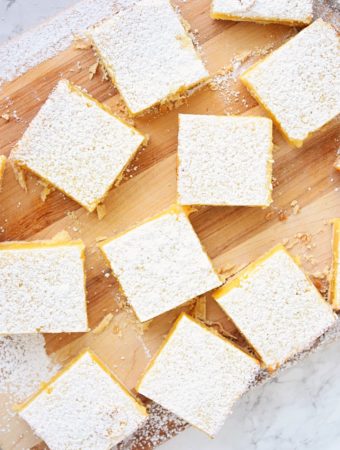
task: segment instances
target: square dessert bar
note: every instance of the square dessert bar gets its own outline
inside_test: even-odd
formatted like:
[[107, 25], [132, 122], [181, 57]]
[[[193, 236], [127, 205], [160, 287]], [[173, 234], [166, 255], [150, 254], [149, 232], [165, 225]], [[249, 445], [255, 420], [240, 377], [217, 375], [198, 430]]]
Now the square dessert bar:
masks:
[[336, 31], [331, 25], [319, 19], [290, 40], [263, 60], [257, 63], [241, 75], [241, 80], [257, 100], [270, 114], [290, 143], [298, 147], [302, 147], [304, 140], [323, 127], [340, 113], [340, 91], [339, 68], [340, 51], [339, 38]]
[[112, 185], [119, 181], [125, 168], [143, 142], [145, 138], [134, 129], [115, 117], [102, 105], [65, 80], [61, 80], [33, 120], [12, 152], [10, 158], [17, 167], [29, 170], [59, 189], [72, 198], [91, 212], [104, 199]]
[[147, 321], [186, 302], [222, 284], [201, 244], [184, 210], [177, 206], [175, 206], [131, 230], [99, 245], [104, 253], [128, 300], [140, 321]]
[[86, 299], [84, 265], [84, 257], [85, 248], [82, 241], [73, 241], [62, 243], [58, 243], [51, 241], [37, 241], [33, 242], [5, 242], [0, 244], [0, 334], [17, 334], [41, 332], [46, 333], [77, 332], [84, 332], [88, 330], [86, 305]]
[[333, 223], [333, 252], [332, 271], [332, 275], [330, 283], [330, 288], [329, 292], [330, 302], [335, 310], [340, 310], [340, 219], [335, 219]]
[[250, 21], [264, 23], [272, 22], [277, 23], [281, 23], [289, 25], [301, 25], [308, 24], [312, 21], [313, 15], [313, 0], [280, 0], [276, 1], [270, 0], [212, 0], [211, 17], [215, 19], [219, 19], [243, 21]]
[[318, 337], [324, 333], [335, 321], [336, 317], [331, 308], [283, 246], [279, 245], [243, 270], [230, 282], [216, 291], [214, 297], [222, 308], [253, 347], [269, 370], [274, 370], [285, 362], [299, 353], [310, 348]]
[[168, 0], [142, 0], [132, 7], [121, 11], [111, 18], [92, 28], [88, 33], [93, 46], [103, 65], [115, 84], [123, 98], [130, 112], [135, 115], [155, 105], [178, 98], [183, 92], [207, 79], [208, 74], [195, 48], [183, 22]]
[[218, 432], [235, 403], [249, 388], [259, 373], [260, 367], [258, 362], [215, 332], [184, 314], [177, 321], [157, 354], [149, 365], [137, 387], [138, 392], [156, 402], [207, 434], [212, 437]]
[[97, 357], [90, 350], [83, 353], [39, 390], [32, 398], [19, 407], [19, 414], [32, 428], [38, 436], [44, 440], [50, 450], [108, 450], [134, 432], [143, 422], [148, 417], [145, 409], [109, 371]]
[[267, 206], [271, 203], [272, 179], [272, 121], [266, 118], [258, 117], [248, 117], [201, 115], [179, 114], [178, 154], [178, 203], [185, 205], [226, 205]]

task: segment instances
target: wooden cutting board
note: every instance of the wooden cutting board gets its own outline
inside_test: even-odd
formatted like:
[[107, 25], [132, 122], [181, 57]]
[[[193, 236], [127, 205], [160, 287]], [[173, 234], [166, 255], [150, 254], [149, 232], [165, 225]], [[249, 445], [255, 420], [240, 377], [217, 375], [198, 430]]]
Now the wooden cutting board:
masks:
[[[88, 247], [86, 262], [89, 322], [93, 330], [111, 313], [113, 318], [107, 326], [85, 334], [58, 334], [45, 336], [48, 352], [63, 364], [85, 347], [90, 346], [129, 388], [133, 388], [151, 356], [157, 349], [180, 310], [173, 311], [155, 319], [144, 329], [137, 321], [118, 291], [117, 284], [112, 275], [104, 276], [109, 270], [96, 246], [98, 237], [110, 237], [166, 208], [176, 200], [176, 177], [177, 113], [266, 115], [238, 82], [237, 77], [244, 68], [296, 33], [298, 29], [275, 25], [214, 21], [209, 18], [210, 0], [195, 0], [187, 2], [175, 1], [195, 35], [208, 69], [214, 80], [212, 84], [195, 93], [180, 106], [136, 119], [135, 127], [151, 137], [148, 146], [139, 153], [126, 171], [123, 182], [111, 191], [105, 202], [107, 214], [100, 222], [95, 214], [90, 214], [59, 192], [53, 191], [44, 202], [40, 199], [42, 188], [34, 177], [28, 177], [28, 193], [24, 192], [17, 183], [11, 168], [6, 169], [0, 200], [0, 240], [30, 240], [51, 238], [64, 229], [74, 238], [82, 238]], [[287, 244], [293, 253], [299, 255], [303, 266], [310, 273], [324, 272], [331, 262], [330, 219], [340, 215], [339, 187], [340, 175], [332, 168], [339, 145], [339, 122], [334, 121], [323, 133], [313, 138], [300, 150], [288, 145], [276, 129], [274, 135], [274, 202], [268, 209], [239, 207], [201, 207], [190, 216], [193, 225], [215, 266], [226, 278], [280, 241]], [[99, 68], [93, 78], [89, 80], [89, 69], [96, 61], [91, 49], [78, 49], [73, 46], [4, 86], [0, 94], [0, 116], [9, 111], [11, 120], [0, 119], [0, 153], [7, 155], [36, 113], [59, 78], [64, 77], [87, 89], [90, 94], [110, 107], [116, 113], [124, 117], [123, 103], [110, 81], [103, 81]], [[1, 446], [3, 450], [28, 448], [39, 442], [21, 421], [13, 420], [11, 432]], [[236, 338], [240, 345], [244, 345], [233, 326], [208, 296], [207, 301], [207, 320]], [[152, 448], [151, 442], [170, 434], [174, 424], [169, 424], [166, 419], [162, 427], [164, 432], [151, 427], [141, 440], [137, 438], [131, 446], [136, 449]], [[195, 314], [192, 303], [184, 308]], [[316, 279], [319, 288], [323, 288], [324, 280]], [[173, 429], [173, 434], [181, 430], [179, 426]]]

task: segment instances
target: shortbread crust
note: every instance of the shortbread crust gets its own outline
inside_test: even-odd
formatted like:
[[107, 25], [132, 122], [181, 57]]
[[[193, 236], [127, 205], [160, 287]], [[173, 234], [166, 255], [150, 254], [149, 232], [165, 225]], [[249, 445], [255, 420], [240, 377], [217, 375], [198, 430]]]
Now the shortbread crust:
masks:
[[272, 120], [261, 117], [223, 116], [205, 115], [179, 114], [179, 121], [177, 186], [178, 184], [178, 203], [186, 205], [230, 205], [253, 206], [268, 206], [272, 200]]
[[126, 296], [137, 316], [142, 322], [149, 320], [163, 313], [175, 308], [199, 295], [220, 285], [221, 281], [216, 273], [191, 224], [184, 209], [178, 206], [174, 206], [129, 231], [123, 233], [99, 245], [106, 257]]
[[88, 330], [85, 283], [84, 264], [85, 247], [81, 240], [66, 242], [43, 241], [23, 242], [4, 242], [0, 244], [0, 334], [17, 334], [41, 332], [46, 333], [77, 332], [84, 332]]
[[258, 361], [246, 354], [228, 340], [183, 313], [178, 319], [156, 355], [149, 365], [138, 384], [137, 391], [161, 405], [212, 437], [217, 433], [230, 413], [235, 402], [247, 391], [254, 381], [260, 370]]
[[46, 384], [30, 399], [24, 404], [19, 406], [19, 415], [28, 422], [35, 432], [44, 440], [51, 450], [108, 450], [137, 430], [147, 417], [145, 409], [91, 351], [86, 351], [81, 354]]
[[269, 370], [274, 370], [278, 367], [297, 354], [310, 348], [318, 337], [322, 335], [336, 320], [336, 316], [329, 305], [282, 245], [278, 245], [240, 272], [235, 278], [219, 289], [213, 295], [218, 303], [253, 347]]
[[33, 172], [48, 183], [56, 187], [72, 198], [91, 212], [103, 201], [111, 187], [119, 182], [127, 165], [143, 143], [145, 139], [140, 133], [111, 114], [107, 108], [86, 94], [66, 80], [61, 80], [54, 89], [13, 150], [10, 157], [15, 166]]
[[261, 61], [252, 66], [241, 75], [241, 80], [260, 104], [267, 110], [286, 138], [294, 146], [301, 147], [304, 141], [337, 116], [340, 112], [340, 91], [339, 68], [340, 51], [339, 38], [333, 26], [319, 19]]
[[168, 0], [141, 0], [132, 7], [120, 12], [89, 30], [88, 34], [94, 48], [101, 62], [120, 92], [131, 114], [136, 115], [158, 104], [177, 99], [182, 93], [206, 80], [209, 75], [196, 50], [181, 18], [174, 9]]

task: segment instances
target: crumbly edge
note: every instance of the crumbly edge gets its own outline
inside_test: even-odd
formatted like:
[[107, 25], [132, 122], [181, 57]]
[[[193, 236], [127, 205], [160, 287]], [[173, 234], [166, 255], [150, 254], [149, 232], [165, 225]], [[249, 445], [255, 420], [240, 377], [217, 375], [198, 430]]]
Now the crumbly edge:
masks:
[[[129, 115], [132, 117], [142, 116], [156, 107], [168, 104], [168, 103], [180, 101], [185, 98], [184, 94], [194, 88], [201, 88], [209, 81], [210, 75], [207, 76], [190, 85], [185, 86], [170, 94], [164, 98], [140, 110], [136, 111], [131, 110], [124, 98], [116, 78], [113, 67], [108, 63], [93, 40], [90, 31], [85, 34], [89, 40], [94, 51], [98, 58], [100, 64], [110, 77], [113, 83], [117, 89], [127, 108]], [[179, 19], [187, 36], [193, 44], [194, 50], [198, 58], [203, 62], [199, 53], [190, 35], [190, 26], [181, 15], [173, 6], [171, 2], [169, 2], [174, 11], [174, 12]], [[129, 9], [134, 7], [132, 5]]]
[[[98, 244], [98, 247], [102, 253], [107, 264], [111, 268], [112, 272], [116, 279], [118, 283], [118, 287], [120, 291], [127, 300], [127, 302], [133, 310], [139, 321], [145, 324], [152, 320], [154, 318], [148, 319], [143, 321], [140, 317], [135, 309], [132, 304], [128, 301], [128, 297], [125, 292], [120, 282], [118, 276], [114, 272], [111, 266], [111, 264], [104, 247], [111, 242], [119, 238], [133, 230], [143, 225], [159, 218], [165, 215], [170, 214], [178, 214], [182, 213], [186, 215], [188, 221], [192, 229], [196, 236], [197, 236], [196, 232], [195, 232], [188, 217], [193, 210], [192, 208], [179, 205], [180, 204], [174, 204], [170, 206], [170, 207], [151, 217], [139, 222], [134, 226], [125, 231], [118, 234], [114, 237], [103, 241]], [[216, 275], [222, 283], [222, 279], [221, 277], [214, 268], [211, 259], [204, 248], [200, 240], [199, 241], [202, 250], [207, 257]], [[183, 306], [190, 303], [194, 299], [189, 299], [181, 305]]]
[[[273, 155], [273, 151], [274, 147], [273, 140], [273, 129], [271, 126], [271, 142], [270, 146], [268, 150], [267, 167], [267, 187], [268, 199], [266, 203], [262, 204], [246, 205], [248, 207], [260, 207], [264, 208], [269, 207], [273, 200], [272, 193], [273, 190], [272, 185], [272, 177]], [[206, 203], [204, 204], [190, 204], [182, 203], [178, 189], [176, 191], [176, 200], [177, 204], [183, 207], [189, 207], [212, 206], [234, 206], [236, 205], [226, 203], [220, 204], [213, 203], [211, 204]], [[176, 185], [179, 186], [179, 174], [180, 160], [179, 153], [177, 150], [176, 155]], [[180, 126], [181, 114], [178, 115], [179, 126]], [[239, 118], [240, 116], [235, 115], [231, 115], [227, 117], [235, 117]]]
[[276, 17], [265, 18], [258, 16], [246, 17], [236, 16], [231, 14], [227, 14], [218, 12], [211, 9], [210, 16], [212, 19], [221, 20], [225, 20], [245, 22], [253, 22], [261, 24], [267, 24], [272, 23], [281, 24], [289, 26], [302, 26], [309, 25], [313, 19], [312, 15], [307, 17], [303, 20], [298, 20], [280, 19]]
[[222, 340], [241, 352], [248, 357], [261, 368], [260, 361], [250, 355], [244, 350], [228, 339], [220, 334], [213, 328], [208, 328], [205, 324], [200, 321], [196, 320], [183, 311], [178, 317], [174, 323], [171, 329], [159, 348], [150, 361], [147, 366], [142, 373], [139, 378], [135, 388], [137, 392], [139, 392], [139, 388], [148, 372], [152, 369], [158, 357], [166, 346], [171, 338], [175, 333], [179, 324], [184, 316], [185, 317], [201, 327], [205, 331], [214, 335], [218, 338]]
[[[87, 291], [86, 286], [85, 254], [85, 245], [81, 239], [68, 241], [57, 241], [52, 239], [50, 240], [22, 241], [10, 241], [0, 242], [0, 252], [3, 250], [31, 250], [45, 248], [66, 247], [77, 246], [81, 249], [81, 254], [82, 266], [84, 282], [84, 309], [86, 313], [86, 324], [87, 330], [85, 331], [90, 331], [87, 310], [87, 304], [86, 295]], [[16, 334], [21, 334], [19, 333], [13, 333]]]
[[[253, 71], [258, 66], [263, 62], [271, 57], [271, 55], [289, 43], [293, 39], [297, 36], [295, 35], [286, 42], [276, 50], [268, 55], [264, 58], [257, 62], [240, 75], [239, 79], [263, 109], [265, 109], [277, 127], [285, 138], [288, 143], [294, 147], [301, 148], [305, 142], [329, 124], [333, 119], [331, 119], [327, 122], [321, 127], [308, 133], [302, 140], [295, 139], [290, 136], [282, 126], [279, 120], [271, 110], [269, 106], [264, 102], [262, 100], [256, 89], [251, 82], [247, 79], [247, 75]], [[334, 27], [326, 22], [322, 21], [322, 19], [318, 19], [328, 26], [332, 28]]]
[[[122, 179], [125, 171], [128, 166], [141, 148], [147, 144], [147, 137], [143, 135], [133, 127], [120, 118], [113, 114], [109, 107], [100, 102], [86, 93], [79, 87], [73, 84], [70, 81], [66, 80], [71, 93], [75, 93], [87, 99], [119, 121], [126, 126], [138, 133], [144, 139], [141, 143], [130, 157], [116, 178], [107, 189], [103, 196], [90, 205], [82, 203], [71, 195], [36, 172], [26, 165], [14, 160], [12, 164], [15, 170], [31, 173], [49, 185], [59, 190], [66, 196], [82, 206], [90, 213], [94, 211], [100, 203], [104, 201], [112, 187], [118, 186]], [[15, 152], [15, 147], [11, 150]]]
[[90, 348], [86, 348], [75, 357], [72, 361], [67, 364], [56, 374], [46, 383], [42, 383], [40, 389], [27, 400], [24, 402], [14, 407], [15, 411], [19, 413], [24, 410], [42, 393], [48, 391], [51, 385], [62, 376], [78, 362], [85, 354], [89, 354], [92, 360], [105, 372], [109, 375], [113, 382], [119, 386], [135, 403], [137, 407], [144, 416], [148, 416], [146, 409], [140, 400], [132, 395], [131, 393], [122, 383], [107, 367], [97, 356]]
[[[260, 354], [252, 342], [248, 339], [237, 325], [228, 314], [218, 300], [234, 288], [240, 286], [241, 281], [249, 276], [264, 262], [272, 257], [276, 253], [280, 251], [284, 251], [300, 269], [308, 282], [317, 294], [321, 303], [326, 301], [319, 291], [314, 285], [312, 281], [302, 268], [299, 260], [291, 255], [282, 244], [278, 244], [259, 258], [251, 263], [237, 274], [234, 278], [223, 286], [214, 291], [212, 296], [217, 302], [245, 340], [249, 343], [255, 352], [258, 358], [262, 361]], [[275, 371], [289, 360], [292, 356], [288, 356], [286, 360], [282, 364], [278, 364], [274, 366], [269, 366], [265, 365], [266, 369], [271, 373]]]

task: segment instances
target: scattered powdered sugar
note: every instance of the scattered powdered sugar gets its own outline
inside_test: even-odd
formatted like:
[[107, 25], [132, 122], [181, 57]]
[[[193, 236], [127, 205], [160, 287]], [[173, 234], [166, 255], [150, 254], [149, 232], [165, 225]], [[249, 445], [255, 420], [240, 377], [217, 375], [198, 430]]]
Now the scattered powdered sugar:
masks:
[[82, 0], [72, 7], [52, 18], [48, 21], [27, 32], [16, 38], [9, 41], [0, 47], [0, 60], [7, 63], [0, 66], [0, 85], [4, 82], [8, 82], [23, 74], [30, 69], [66, 49], [72, 42], [74, 35], [80, 35], [81, 36], [86, 29], [122, 9], [124, 9], [134, 3], [134, 0], [89, 0]]
[[130, 437], [117, 446], [119, 450], [123, 450], [150, 449], [160, 445], [175, 436], [189, 426], [184, 420], [183, 420], [156, 403], [152, 402], [149, 407], [148, 410], [149, 415], [147, 419], [139, 429]]
[[12, 335], [0, 336], [0, 394], [10, 394], [14, 402], [20, 402], [24, 400], [36, 390], [42, 381], [46, 381], [58, 370], [58, 366], [52, 362], [45, 349], [45, 341], [43, 336], [39, 334], [24, 335]]

